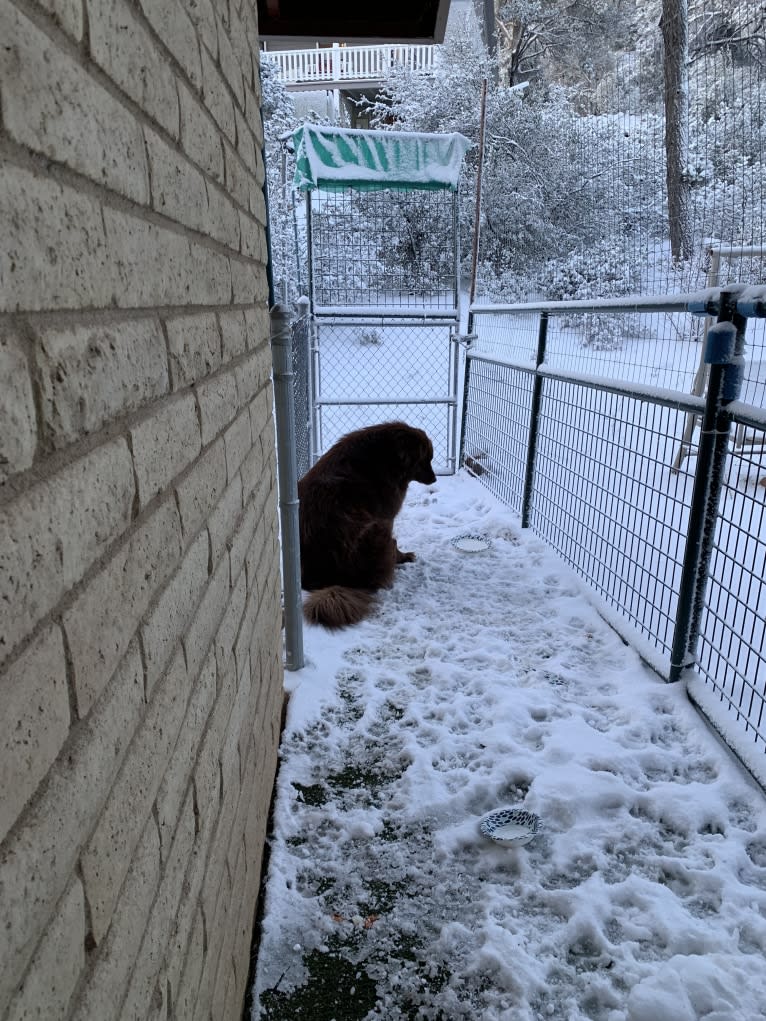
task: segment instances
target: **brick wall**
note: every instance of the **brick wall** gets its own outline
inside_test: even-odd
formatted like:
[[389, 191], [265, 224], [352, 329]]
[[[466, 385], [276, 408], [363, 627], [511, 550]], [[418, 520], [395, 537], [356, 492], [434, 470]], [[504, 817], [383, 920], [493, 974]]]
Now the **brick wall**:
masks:
[[237, 1019], [244, 998], [266, 820], [275, 767], [282, 693], [274, 438], [271, 408], [255, 0], [0, 0], [0, 1015], [1, 1019]]

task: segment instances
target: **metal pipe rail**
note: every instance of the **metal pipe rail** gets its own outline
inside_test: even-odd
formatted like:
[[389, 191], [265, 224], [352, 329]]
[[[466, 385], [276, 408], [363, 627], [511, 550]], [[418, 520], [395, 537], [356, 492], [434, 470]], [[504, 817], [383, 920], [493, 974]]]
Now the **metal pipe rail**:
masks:
[[685, 312], [696, 315], [719, 316], [723, 307], [728, 307], [729, 297], [722, 298], [722, 294], [733, 296], [733, 311], [748, 318], [766, 318], [766, 285], [749, 286], [743, 285], [731, 285], [727, 287], [714, 287], [686, 294], [649, 296], [635, 295], [616, 298], [594, 299], [582, 299], [566, 301], [541, 301], [507, 304], [473, 304], [470, 309], [471, 315], [501, 315], [546, 312], [549, 316], [576, 313], [614, 313]]

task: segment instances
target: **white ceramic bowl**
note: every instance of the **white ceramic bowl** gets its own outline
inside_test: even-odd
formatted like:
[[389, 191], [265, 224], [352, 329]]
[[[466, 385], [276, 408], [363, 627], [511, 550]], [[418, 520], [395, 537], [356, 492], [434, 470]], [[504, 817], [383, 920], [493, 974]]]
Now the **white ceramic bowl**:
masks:
[[537, 815], [523, 809], [499, 809], [490, 813], [481, 820], [479, 829], [483, 835], [504, 846], [523, 846], [532, 840], [538, 832], [540, 825], [540, 819]]
[[461, 552], [468, 553], [476, 553], [483, 552], [491, 548], [491, 541], [486, 535], [471, 533], [465, 533], [455, 537], [451, 541], [453, 546]]

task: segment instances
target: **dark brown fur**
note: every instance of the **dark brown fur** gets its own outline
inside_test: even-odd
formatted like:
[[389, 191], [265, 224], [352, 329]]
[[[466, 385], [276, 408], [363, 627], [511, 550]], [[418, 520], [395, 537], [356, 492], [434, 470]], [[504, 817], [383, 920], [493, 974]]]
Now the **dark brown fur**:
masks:
[[299, 482], [302, 587], [310, 592], [303, 609], [308, 620], [332, 628], [344, 627], [368, 616], [374, 605], [374, 591], [392, 584], [396, 564], [413, 561], [416, 555], [399, 551], [393, 533], [393, 522], [402, 505], [410, 481], [432, 484], [436, 479], [431, 465], [433, 446], [425, 432], [400, 422], [392, 422], [357, 430], [341, 438]]

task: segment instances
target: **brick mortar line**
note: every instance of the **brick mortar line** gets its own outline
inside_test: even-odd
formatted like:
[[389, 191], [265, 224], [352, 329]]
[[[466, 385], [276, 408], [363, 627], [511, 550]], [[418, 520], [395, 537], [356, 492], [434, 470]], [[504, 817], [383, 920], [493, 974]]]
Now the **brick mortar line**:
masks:
[[[91, 178], [63, 163], [55, 161], [16, 142], [3, 133], [0, 137], [0, 157], [20, 169], [29, 171], [40, 177], [72, 190], [78, 195], [85, 196], [97, 202], [103, 215], [103, 210], [108, 209], [131, 216], [173, 234], [180, 236], [197, 245], [254, 267], [265, 265], [258, 260], [244, 254], [238, 249], [230, 248], [209, 235], [186, 226], [180, 222], [158, 212], [150, 205], [142, 205], [112, 190], [100, 185]], [[230, 198], [237, 211], [246, 214], [261, 231], [266, 227], [260, 223], [251, 212], [235, 201], [231, 193], [224, 189], [225, 194]], [[246, 169], [249, 178], [256, 184], [255, 176]]]
[[[177, 508], [175, 492], [178, 486], [194, 470], [202, 456], [209, 451], [213, 444], [223, 437], [225, 429], [213, 437], [191, 464], [171, 480], [167, 487], [153, 498], [141, 512], [90, 566], [81, 579], [66, 592], [59, 601], [18, 643], [11, 652], [0, 661], [0, 675], [7, 672], [51, 621], [60, 620], [63, 614], [70, 608], [96, 575], [111, 561], [150, 518], [158, 510], [167, 502], [172, 501]], [[179, 564], [203, 528], [208, 528], [206, 519], [186, 544], [182, 539], [182, 549], [178, 559]], [[96, 441], [90, 444], [86, 453], [107, 442], [102, 433], [94, 434]], [[60, 470], [77, 457], [73, 456], [62, 461], [56, 470]], [[251, 401], [261, 394], [268, 386], [268, 379], [253, 396]], [[126, 427], [122, 425], [114, 431], [116, 436], [124, 435]], [[27, 489], [46, 477], [37, 475]], [[170, 397], [182, 398], [187, 394], [186, 390]], [[143, 614], [137, 628], [137, 634], [146, 614]], [[23, 474], [27, 477], [31, 474], [31, 470]], [[10, 494], [12, 499], [21, 494]], [[82, 451], [76, 456], [85, 456]]]
[[122, 308], [107, 307], [75, 309], [15, 311], [0, 311], [0, 326], [5, 322], [18, 325], [25, 319], [42, 328], [61, 326], [94, 326], [125, 323], [140, 319], [147, 319], [156, 317], [173, 318], [186, 316], [190, 318], [208, 313], [221, 314], [232, 312], [245, 312], [249, 310], [267, 310], [267, 301], [258, 302], [206, 305], [190, 305], [138, 306]]
[[[131, 429], [143, 423], [154, 415], [191, 394], [197, 403], [197, 387], [212, 381], [236, 368], [261, 350], [270, 341], [266, 338], [255, 347], [236, 356], [220, 366], [212, 373], [179, 390], [169, 390], [141, 407], [111, 420], [95, 431], [81, 437], [64, 448], [45, 452], [38, 456], [31, 467], [12, 476], [0, 486], [0, 511], [40, 483], [59, 473], [71, 464], [111, 441], [127, 435]], [[215, 441], [224, 434], [231, 423], [201, 448], [201, 457]], [[168, 489], [177, 485], [187, 472], [188, 468], [174, 478]], [[248, 400], [249, 405], [269, 383], [270, 375], [258, 391]], [[192, 464], [197, 464], [198, 457]]]
[[[92, 57], [88, 4], [82, 0], [83, 22], [82, 40], [78, 43], [58, 25], [53, 14], [42, 9], [32, 0], [9, 0], [14, 7], [48, 37], [53, 45], [76, 60], [85, 71], [127, 109], [159, 130], [167, 138], [173, 137], [123, 90]], [[150, 38], [156, 54], [166, 64], [170, 65], [174, 82], [183, 81], [198, 100], [219, 135], [229, 138], [215, 120], [202, 98], [202, 81], [197, 89], [184, 68], [137, 4], [131, 4], [132, 15]], [[200, 51], [204, 48], [220, 74], [221, 80], [231, 100], [243, 116], [248, 127], [253, 130], [248, 120], [246, 108], [241, 106], [228, 80], [218, 57], [213, 55], [187, 10], [183, 8], [196, 38]], [[217, 10], [213, 8], [217, 34], [222, 28], [228, 38], [238, 66], [251, 92], [255, 92], [254, 82], [246, 79], [230, 35], [219, 16]], [[228, 139], [236, 149], [237, 141], [235, 124], [235, 139]], [[179, 102], [179, 127], [180, 123], [180, 106]]]

